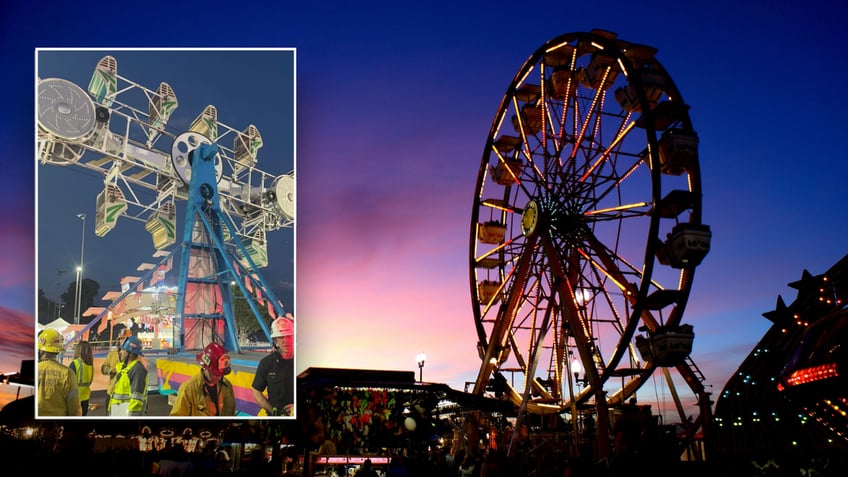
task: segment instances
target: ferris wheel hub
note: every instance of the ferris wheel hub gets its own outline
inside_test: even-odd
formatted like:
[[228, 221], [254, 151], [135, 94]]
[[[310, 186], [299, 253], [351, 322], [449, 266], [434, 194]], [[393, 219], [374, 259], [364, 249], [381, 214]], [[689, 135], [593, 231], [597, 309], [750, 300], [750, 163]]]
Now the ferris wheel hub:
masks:
[[522, 215], [521, 226], [522, 231], [525, 236], [529, 236], [533, 234], [537, 231], [541, 214], [540, 208], [536, 200], [531, 200], [525, 207]]
[[586, 225], [586, 218], [580, 209], [575, 206], [564, 206], [551, 211], [551, 227], [568, 242], [574, 242], [584, 238], [587, 230]]

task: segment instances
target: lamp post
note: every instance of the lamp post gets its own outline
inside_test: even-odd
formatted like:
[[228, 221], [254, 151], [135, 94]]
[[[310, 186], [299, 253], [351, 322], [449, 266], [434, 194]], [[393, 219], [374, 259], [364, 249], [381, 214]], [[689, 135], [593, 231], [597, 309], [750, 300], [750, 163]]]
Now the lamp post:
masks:
[[425, 363], [426, 357], [426, 355], [422, 352], [416, 356], [417, 362], [419, 369], [419, 382], [423, 382], [423, 368]]
[[81, 289], [81, 277], [82, 267], [77, 265], [76, 270], [75, 286], [74, 305], [74, 324], [79, 324], [80, 303]]
[[[573, 447], [572, 451], [575, 458], [580, 456], [580, 446], [578, 440], [579, 432], [579, 428], [577, 420], [578, 412], [577, 405], [574, 394], [574, 386], [576, 386], [581, 367], [579, 362], [574, 358], [570, 367], [574, 377], [574, 382], [572, 382], [571, 375], [567, 373], [566, 374], [568, 378], [568, 387], [571, 410], [571, 418], [573, 437], [572, 441]], [[569, 350], [568, 355], [573, 357], [573, 352]]]
[[85, 226], [85, 214], [81, 213], [76, 216], [82, 221], [81, 238], [81, 248], [80, 261], [78, 266], [76, 269], [76, 285], [75, 308], [74, 324], [80, 324], [81, 293], [82, 291], [82, 275], [84, 259], [84, 248]]
[[588, 381], [585, 376], [581, 380], [580, 376], [584, 371], [583, 367], [580, 361], [575, 358], [571, 364], [571, 370], [574, 376], [575, 380], [577, 384], [585, 386]]

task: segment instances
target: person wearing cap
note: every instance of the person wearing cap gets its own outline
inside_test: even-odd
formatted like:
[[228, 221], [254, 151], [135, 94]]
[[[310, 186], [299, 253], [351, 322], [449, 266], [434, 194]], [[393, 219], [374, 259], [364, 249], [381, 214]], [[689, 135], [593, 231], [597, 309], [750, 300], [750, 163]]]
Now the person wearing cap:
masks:
[[116, 373], [114, 389], [110, 399], [107, 414], [113, 416], [141, 416], [147, 413], [147, 368], [139, 361], [139, 357], [143, 356], [141, 340], [131, 335], [122, 342], [119, 353], [119, 361], [116, 366]]
[[[283, 317], [277, 318], [272, 324], [272, 333], [273, 349], [271, 353], [260, 360], [252, 385], [252, 391], [255, 401], [270, 416], [289, 416], [293, 415], [294, 362], [294, 317], [290, 312]], [[264, 393], [267, 388], [267, 397]]]
[[38, 370], [38, 398], [37, 405], [39, 417], [48, 416], [82, 416], [82, 411], [78, 391], [76, 375], [71, 369], [61, 364], [57, 359], [58, 355], [64, 351], [64, 340], [61, 334], [53, 329], [45, 329], [39, 333], [37, 346], [39, 351]]
[[231, 359], [226, 350], [219, 344], [212, 342], [195, 356], [201, 367], [200, 373], [193, 376], [179, 387], [176, 399], [170, 413], [173, 416], [232, 416], [236, 415], [234, 390], [233, 385], [225, 376], [231, 372]]

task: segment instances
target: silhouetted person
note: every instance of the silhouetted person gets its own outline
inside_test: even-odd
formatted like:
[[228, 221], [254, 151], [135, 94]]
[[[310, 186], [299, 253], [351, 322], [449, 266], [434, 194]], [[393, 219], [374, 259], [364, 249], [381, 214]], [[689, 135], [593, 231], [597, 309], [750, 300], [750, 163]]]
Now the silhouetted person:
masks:
[[377, 471], [373, 469], [372, 465], [372, 461], [370, 459], [366, 459], [360, 468], [354, 473], [355, 477], [378, 477]]

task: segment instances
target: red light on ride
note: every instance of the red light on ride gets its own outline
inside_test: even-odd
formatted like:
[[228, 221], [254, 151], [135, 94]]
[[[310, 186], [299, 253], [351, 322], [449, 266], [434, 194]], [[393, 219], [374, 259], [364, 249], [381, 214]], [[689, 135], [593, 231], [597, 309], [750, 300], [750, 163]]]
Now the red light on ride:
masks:
[[[784, 380], [785, 387], [792, 387], [813, 382], [834, 378], [839, 376], [836, 363], [815, 366], [794, 371], [789, 377]], [[779, 386], [778, 390], [783, 390]]]

